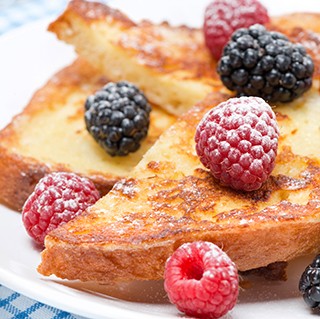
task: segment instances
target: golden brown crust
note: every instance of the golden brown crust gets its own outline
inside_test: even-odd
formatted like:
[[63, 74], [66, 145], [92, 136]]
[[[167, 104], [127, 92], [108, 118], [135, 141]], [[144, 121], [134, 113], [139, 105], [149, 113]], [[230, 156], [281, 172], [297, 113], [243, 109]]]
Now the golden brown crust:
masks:
[[[36, 159], [30, 158], [12, 153], [7, 149], [0, 146], [0, 169], [1, 173], [0, 178], [0, 186], [1, 190], [0, 197], [0, 202], [14, 210], [19, 211], [21, 210], [24, 203], [33, 190], [38, 181], [45, 175], [52, 172], [61, 171], [70, 172], [70, 169], [62, 164], [54, 166], [43, 163]], [[96, 175], [89, 175], [77, 173], [92, 180], [102, 196], [108, 193], [117, 180], [114, 176], [104, 176], [100, 173], [96, 173]]]
[[[159, 105], [172, 114], [180, 115], [194, 105], [220, 84], [216, 70], [217, 61], [212, 58], [203, 41], [203, 34], [201, 30], [184, 26], [172, 27], [166, 22], [156, 24], [146, 21], [135, 23], [128, 22], [127, 17], [123, 18], [119, 12], [115, 13], [110, 7], [100, 4], [94, 4], [82, 0], [78, 0], [71, 3], [61, 16], [49, 26], [49, 30], [53, 32], [62, 40], [73, 45], [80, 56], [84, 57], [91, 63], [96, 66], [113, 81], [126, 79], [136, 84], [145, 91], [150, 100]], [[314, 23], [309, 31], [304, 31], [295, 23], [296, 15], [289, 15], [272, 19], [268, 28], [279, 30], [285, 33], [294, 41], [299, 41], [308, 46], [308, 50], [316, 60], [320, 59], [318, 49], [314, 52], [314, 42], [318, 41], [315, 37], [315, 33], [319, 28], [317, 14], [301, 14], [306, 20], [311, 19]], [[90, 9], [96, 6], [99, 13], [96, 14]], [[320, 71], [317, 66], [315, 73], [318, 77]], [[106, 61], [111, 61], [113, 66], [111, 69]], [[88, 20], [88, 11], [93, 18]]]
[[[317, 151], [306, 155], [300, 154], [294, 142], [301, 135], [300, 145], [308, 142], [304, 132], [309, 130], [310, 115], [304, 124], [298, 122], [304, 113], [311, 107], [310, 116], [315, 115], [319, 97], [315, 89], [297, 102], [288, 106], [278, 105], [276, 110], [282, 133], [276, 167], [274, 173], [260, 190], [244, 194], [220, 186], [200, 164], [195, 154], [193, 140], [196, 125], [205, 112], [227, 97], [218, 92], [214, 93], [183, 116], [166, 132], [160, 138], [154, 147], [150, 149], [129, 179], [117, 183], [108, 195], [76, 219], [50, 233], [46, 239], [46, 248], [42, 254], [42, 262], [37, 270], [44, 275], [54, 274], [62, 278], [99, 281], [104, 282], [143, 279], [160, 279], [163, 275], [165, 261], [179, 245], [185, 242], [197, 240], [206, 240], [211, 241], [222, 247], [236, 263], [239, 270], [243, 271], [264, 266], [276, 262], [288, 261], [301, 255], [317, 252], [320, 244], [319, 230], [320, 194], [320, 164]], [[319, 63], [315, 55], [319, 49], [317, 38], [307, 31], [298, 31], [313, 49], [309, 51], [315, 56], [315, 63]], [[318, 124], [312, 128], [315, 136], [319, 135]], [[294, 38], [297, 34], [292, 30], [286, 30], [287, 34]], [[290, 16], [286, 18], [289, 24]]]
[[[41, 112], [44, 107], [53, 108], [57, 105], [65, 103], [68, 96], [76, 88], [86, 83], [91, 83], [91, 89], [99, 87], [107, 81], [105, 78], [97, 74], [89, 64], [82, 60], [77, 60], [75, 63], [59, 72], [42, 88], [37, 91], [21, 115], [16, 115], [12, 121], [0, 132], [0, 190], [0, 202], [15, 210], [21, 210], [24, 203], [27, 198], [33, 190], [36, 183], [46, 174], [53, 171], [71, 171], [62, 164], [56, 165], [51, 165], [48, 163], [44, 163], [34, 158], [27, 157], [8, 149], [7, 145], [14, 147], [18, 132], [14, 129], [20, 117], [28, 116], [32, 117], [36, 112]], [[101, 194], [106, 194], [111, 188], [115, 181], [113, 177], [97, 172], [91, 176], [95, 183]]]
[[279, 16], [275, 16], [271, 18], [271, 24], [282, 30], [298, 29], [302, 30], [302, 29], [318, 33], [320, 32], [319, 13], [305, 12], [297, 12], [293, 13]]
[[[100, 4], [95, 4], [99, 9], [99, 13], [96, 19], [87, 20], [87, 10], [90, 11], [91, 3], [82, 0], [78, 0], [71, 3], [59, 18], [49, 25], [49, 30], [55, 33], [59, 39], [73, 45], [80, 56], [84, 57], [104, 74], [113, 81], [117, 81], [125, 79], [138, 85], [145, 93], [149, 99], [172, 114], [179, 115], [187, 110], [197, 102], [205, 97], [217, 83], [216, 61], [212, 58], [204, 44], [203, 35], [200, 30], [181, 26], [174, 27], [165, 22], [156, 25], [146, 20], [132, 25], [120, 15], [108, 7]], [[83, 10], [78, 10], [79, 5]], [[112, 63], [112, 69], [108, 64]]]
[[[142, 64], [160, 73], [167, 74], [182, 70], [188, 72], [187, 77], [201, 80], [202, 82], [205, 77], [208, 82], [213, 83], [212, 79], [216, 79], [218, 76], [216, 72], [216, 62], [211, 58], [209, 53], [204, 44], [202, 34], [200, 30], [184, 26], [172, 26], [167, 22], [163, 22], [157, 25], [149, 21], [144, 20], [136, 24], [121, 12], [101, 3], [78, 0], [72, 0], [69, 4], [65, 11], [58, 19], [49, 25], [48, 30], [57, 34], [61, 40], [68, 41], [72, 39], [78, 31], [75, 26], [81, 20], [85, 25], [104, 23], [106, 28], [115, 27], [119, 28], [125, 32], [118, 38], [114, 38], [114, 44], [125, 51], [130, 55], [136, 55], [138, 63]], [[170, 37], [174, 36], [176, 33], [177, 37], [169, 44], [164, 41], [171, 41]], [[167, 34], [170, 32], [174, 34]]]
[[[12, 120], [4, 129], [0, 131], [0, 140], [14, 141], [17, 133], [16, 128], [18, 122], [25, 117], [31, 117], [47, 108], [53, 110], [60, 107], [67, 102], [67, 100], [72, 93], [76, 90], [84, 90], [89, 94], [103, 85], [108, 81], [105, 77], [100, 75], [92, 66], [82, 59], [78, 59], [74, 63], [58, 72], [41, 88], [35, 92], [32, 98], [22, 112], [14, 116]], [[84, 89], [85, 85], [88, 88]]]
[[50, 169], [44, 165], [40, 165], [35, 161], [30, 159], [27, 162], [26, 159], [9, 153], [8, 150], [0, 146], [0, 169], [1, 173], [0, 177], [1, 197], [0, 199], [2, 203], [15, 210], [21, 210], [22, 206], [27, 198], [34, 188], [39, 179], [43, 177]]
[[[149, 180], [130, 179], [117, 184], [110, 194], [121, 201], [135, 201], [137, 206], [128, 203], [122, 216], [116, 216], [116, 221], [110, 221], [101, 210], [93, 208], [82, 216], [50, 234], [39, 272], [49, 276], [54, 268], [54, 273], [63, 278], [100, 281], [146, 279], [158, 279], [162, 277], [165, 261], [179, 245], [185, 242], [197, 240], [211, 241], [222, 247], [236, 263], [241, 271], [265, 266], [276, 261], [288, 260], [300, 255], [300, 249], [306, 254], [316, 252], [320, 243], [318, 236], [314, 236], [320, 229], [320, 225], [314, 222], [319, 213], [318, 202], [320, 198], [320, 167], [311, 163], [303, 173], [307, 178], [302, 177], [298, 179], [275, 176], [261, 189], [255, 192], [241, 193], [221, 187], [215, 182], [207, 171], [199, 170], [195, 175], [176, 180], [154, 178], [154, 184]], [[275, 198], [279, 194], [285, 198], [294, 191], [289, 188], [295, 185], [294, 192], [312, 190], [308, 203], [299, 204]], [[216, 205], [227, 200], [237, 202], [240, 206], [232, 210], [216, 213]], [[84, 272], [85, 278], [78, 274], [74, 267], [81, 268], [92, 259], [96, 261], [94, 268]], [[149, 206], [139, 209], [139, 192], [146, 189]], [[68, 252], [68, 260], [62, 262], [51, 254], [59, 254], [62, 261], [61, 248]], [[106, 200], [105, 209], [114, 202]], [[82, 257], [81, 261], [77, 260], [80, 250]], [[141, 262], [145, 267], [140, 274]], [[49, 263], [45, 258], [49, 254]], [[117, 214], [114, 210], [111, 214]]]
[[[271, 263], [290, 260], [300, 255], [317, 252], [320, 242], [319, 236], [315, 236], [320, 229], [319, 223], [314, 222], [319, 214], [320, 186], [320, 165], [318, 160], [294, 154], [286, 145], [288, 136], [282, 139], [277, 160], [277, 170], [295, 165], [298, 171], [295, 176], [280, 174], [272, 175], [264, 186], [256, 192], [241, 193], [223, 187], [216, 183], [208, 172], [200, 167], [196, 156], [190, 147], [196, 125], [206, 111], [227, 97], [217, 93], [211, 95], [202, 103], [183, 116], [160, 139], [154, 148], [159, 159], [161, 139], [165, 139], [167, 147], [171, 148], [172, 152], [168, 161], [148, 161], [148, 152], [145, 168], [143, 164], [133, 172], [133, 178], [118, 182], [110, 193], [80, 217], [50, 233], [46, 240], [46, 248], [42, 255], [42, 262], [38, 270], [45, 275], [54, 274], [63, 278], [108, 282], [114, 280], [158, 279], [162, 277], [165, 261], [179, 245], [185, 242], [197, 240], [209, 240], [221, 246], [237, 264], [239, 270], [243, 271], [266, 266]], [[277, 112], [280, 126], [288, 120], [288, 116], [284, 116], [280, 107]], [[187, 161], [191, 164], [185, 168], [189, 174], [182, 171], [179, 165]], [[79, 273], [78, 270], [88, 264], [92, 265]], [[179, 138], [172, 141], [175, 133]]]
[[[158, 280], [163, 278], [163, 273], [166, 260], [182, 243], [200, 240], [211, 241], [222, 247], [237, 264], [239, 271], [263, 267], [285, 258], [290, 260], [301, 255], [301, 249], [305, 255], [317, 253], [320, 241], [316, 236], [312, 236], [313, 241], [309, 242], [310, 234], [319, 234], [320, 228], [318, 223], [302, 223], [301, 226], [294, 222], [282, 222], [281, 227], [270, 225], [266, 228], [257, 228], [253, 231], [247, 228], [241, 228], [210, 231], [205, 228], [196, 233], [192, 231], [187, 234], [181, 229], [181, 235], [176, 234], [173, 240], [157, 241], [157, 245], [140, 245], [138, 249], [128, 246], [121, 246], [116, 243], [118, 248], [104, 249], [98, 244], [82, 244], [66, 245], [51, 238], [42, 255], [42, 262], [38, 268], [39, 273], [48, 276], [54, 274], [61, 278], [66, 278], [70, 280], [95, 281], [103, 283], [110, 283], [116, 281], [147, 280]], [[286, 246], [278, 247], [279, 243], [283, 244], [285, 242]], [[286, 250], [286, 256], [282, 253]]]
[[[73, 0], [68, 3], [67, 9], [79, 16], [83, 19], [88, 23], [93, 22], [99, 20], [103, 20], [107, 17], [120, 24], [124, 27], [131, 27], [137, 25], [133, 21], [128, 18], [125, 14], [118, 10], [105, 5], [101, 3], [92, 1], [88, 2], [85, 2], [81, 0]], [[55, 23], [51, 23], [48, 28], [51, 32], [54, 27]], [[57, 20], [62, 19], [63, 21], [63, 13]]]
[[[48, 159], [44, 160], [36, 154], [32, 156], [22, 152], [20, 147], [22, 134], [28, 135], [28, 132], [21, 132], [20, 126], [47, 110], [49, 110], [53, 113], [58, 111], [70, 102], [70, 97], [80, 91], [81, 95], [80, 105], [75, 104], [75, 113], [69, 116], [68, 120], [72, 122], [74, 117], [78, 119], [83, 117], [83, 105], [82, 96], [86, 96], [92, 93], [104, 85], [108, 80], [102, 75], [83, 59], [78, 59], [71, 65], [65, 68], [56, 74], [40, 89], [36, 92], [27, 106], [20, 114], [16, 115], [13, 119], [0, 133], [0, 202], [16, 210], [20, 211], [25, 201], [33, 190], [36, 183], [46, 174], [55, 171], [71, 171], [83, 176], [91, 179], [95, 184], [103, 197], [111, 188], [123, 175], [128, 169], [126, 159], [122, 159], [124, 168], [121, 174], [109, 169], [102, 170], [96, 169], [96, 163], [93, 163], [89, 170], [74, 170], [66, 163], [62, 161], [58, 162]], [[144, 148], [150, 147], [166, 127], [176, 119], [162, 112], [161, 113], [157, 112], [151, 115], [151, 123], [148, 136], [145, 142]], [[121, 160], [112, 158], [107, 154], [102, 152], [101, 157], [104, 162], [120, 161]], [[46, 143], [53, 143], [54, 146], [59, 148], [59, 141], [46, 141]], [[43, 147], [42, 142], [36, 140], [32, 143], [40, 143], [39, 148]], [[89, 147], [87, 151], [95, 151], [95, 148]], [[137, 155], [136, 162], [140, 159], [142, 155]], [[67, 122], [65, 129], [70, 129]], [[88, 143], [84, 138], [83, 143]], [[83, 157], [89, 154], [82, 154]], [[59, 127], [59, 122], [55, 124]], [[140, 153], [144, 152], [141, 148]], [[53, 149], [53, 153], [57, 151]]]
[[[136, 24], [121, 12], [101, 3], [78, 0], [72, 0], [69, 4], [63, 14], [56, 20], [49, 25], [48, 30], [55, 33], [62, 40], [75, 44], [73, 32], [78, 32], [74, 26], [80, 18], [86, 25], [104, 22], [106, 28], [115, 25], [126, 32], [119, 39], [115, 39], [115, 45], [130, 53], [137, 56], [137, 61], [151, 69], [155, 69], [157, 72], [165, 74], [171, 73], [181, 70], [188, 72], [187, 79], [198, 79], [200, 82], [206, 80], [208, 85], [214, 86], [218, 84], [216, 81], [219, 77], [216, 71], [216, 62], [210, 55], [204, 43], [203, 39], [202, 30], [188, 27], [189, 26], [171, 26], [167, 21], [157, 25], [149, 21], [142, 21]], [[319, 21], [320, 15], [316, 13], [295, 13], [277, 17], [273, 17], [268, 28], [275, 29], [284, 33], [294, 42], [302, 42], [311, 51], [318, 46], [313, 45], [314, 41], [318, 42], [320, 37], [316, 34], [320, 29], [320, 25]], [[161, 32], [162, 27], [165, 31], [167, 30], [174, 31], [178, 36], [181, 31], [181, 42], [177, 44], [172, 42], [170, 46], [164, 44], [170, 39], [165, 38], [169, 34]], [[313, 56], [318, 57], [318, 49], [314, 52]]]

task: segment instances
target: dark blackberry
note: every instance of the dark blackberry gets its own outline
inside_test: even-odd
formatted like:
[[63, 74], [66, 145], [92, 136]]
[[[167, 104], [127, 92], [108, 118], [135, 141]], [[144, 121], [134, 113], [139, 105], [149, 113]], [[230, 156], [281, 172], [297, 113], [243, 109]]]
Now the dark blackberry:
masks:
[[317, 255], [311, 264], [306, 268], [301, 277], [299, 283], [299, 289], [303, 296], [305, 302], [312, 308], [320, 308], [320, 255]]
[[87, 129], [97, 142], [112, 156], [124, 156], [139, 149], [141, 141], [147, 136], [149, 125], [151, 108], [145, 96], [137, 87], [130, 83], [124, 81], [116, 83], [110, 82], [94, 94], [88, 97], [85, 104], [85, 121]]
[[314, 69], [314, 63], [301, 44], [295, 44], [289, 41], [287, 37], [280, 33], [266, 30], [262, 25], [257, 24], [245, 29], [239, 29], [233, 33], [231, 39], [225, 47], [221, 58], [218, 64], [218, 72], [224, 85], [229, 89], [237, 92], [239, 96], [248, 95], [258, 96], [270, 102], [288, 102], [300, 96], [310, 88], [312, 84], [312, 77]]

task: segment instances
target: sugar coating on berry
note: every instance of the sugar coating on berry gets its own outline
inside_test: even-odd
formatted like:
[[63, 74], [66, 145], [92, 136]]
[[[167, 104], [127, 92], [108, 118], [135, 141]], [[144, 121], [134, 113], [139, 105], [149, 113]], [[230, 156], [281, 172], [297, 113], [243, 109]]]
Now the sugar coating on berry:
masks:
[[164, 286], [170, 300], [181, 311], [190, 316], [202, 318], [219, 318], [233, 308], [237, 300], [239, 282], [237, 268], [225, 252], [211, 242], [198, 241], [181, 245], [166, 262]]
[[270, 19], [266, 8], [257, 0], [215, 0], [207, 6], [205, 13], [203, 31], [204, 29], [205, 42], [210, 51], [217, 60], [220, 58], [224, 47], [229, 40], [234, 31], [240, 28], [245, 28], [257, 23], [262, 24], [266, 24]]
[[238, 190], [251, 191], [259, 189], [271, 173], [274, 168], [278, 145], [279, 130], [274, 112], [269, 105], [263, 99], [256, 97], [242, 97], [238, 98], [233, 98], [221, 103], [208, 112], [200, 122], [197, 128], [195, 137], [196, 147], [196, 151], [203, 165], [211, 171], [212, 175], [224, 185]]
[[86, 178], [77, 175], [73, 173], [59, 172], [55, 172], [45, 176], [39, 181], [34, 190], [25, 203], [22, 210], [22, 220], [28, 234], [38, 243], [43, 244], [45, 236], [52, 230], [56, 228], [60, 225], [69, 221], [82, 212], [87, 208], [95, 203], [101, 197], [94, 184]]

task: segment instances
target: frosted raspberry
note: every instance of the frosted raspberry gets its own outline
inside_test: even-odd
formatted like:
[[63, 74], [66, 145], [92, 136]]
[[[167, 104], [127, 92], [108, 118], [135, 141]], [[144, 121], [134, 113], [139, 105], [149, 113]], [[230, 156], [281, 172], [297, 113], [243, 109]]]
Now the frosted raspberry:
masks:
[[205, 11], [204, 23], [203, 30], [204, 30], [205, 42], [210, 51], [217, 60], [220, 58], [224, 47], [229, 40], [234, 31], [240, 28], [247, 28], [254, 24], [266, 24], [270, 19], [266, 8], [257, 0], [215, 0], [208, 5]]
[[209, 319], [221, 317], [234, 307], [237, 301], [239, 280], [237, 270], [235, 265], [227, 255], [218, 247], [212, 243], [199, 241], [185, 244], [179, 247], [167, 261], [165, 271], [165, 279], [164, 283], [165, 289], [171, 302], [176, 305], [179, 310], [190, 316]]
[[196, 151], [203, 165], [211, 171], [212, 175], [224, 185], [240, 190], [250, 191], [258, 189], [266, 180], [274, 168], [278, 145], [279, 129], [277, 124], [275, 115], [271, 108], [263, 99], [256, 97], [241, 97], [239, 98], [232, 98], [227, 101], [220, 104], [207, 113], [197, 127], [195, 138], [196, 146]]
[[94, 204], [101, 196], [91, 181], [72, 173], [56, 172], [45, 176], [39, 181], [34, 190], [25, 203], [22, 210], [22, 216], [23, 222], [28, 234], [38, 243], [43, 244], [45, 236], [52, 230], [60, 225], [69, 221], [82, 212], [88, 207]]

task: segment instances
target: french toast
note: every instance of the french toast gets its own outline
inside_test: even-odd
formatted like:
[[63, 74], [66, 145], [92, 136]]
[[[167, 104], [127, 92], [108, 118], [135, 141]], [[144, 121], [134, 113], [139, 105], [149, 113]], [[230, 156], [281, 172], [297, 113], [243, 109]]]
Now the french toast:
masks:
[[[118, 182], [108, 194], [76, 219], [54, 230], [46, 237], [42, 260], [37, 270], [42, 274], [48, 276], [52, 274], [62, 278], [109, 283], [115, 281], [162, 279], [166, 260], [182, 243], [198, 240], [211, 241], [223, 248], [241, 271], [259, 268], [278, 262], [286, 262], [300, 256], [319, 251], [320, 239], [318, 235], [320, 230], [320, 190], [319, 125], [320, 115], [319, 70], [320, 37], [316, 32], [320, 31], [319, 21], [312, 25], [312, 30], [303, 30], [303, 21], [308, 21], [308, 13], [299, 21], [300, 27], [296, 28], [295, 15], [285, 16], [274, 21], [284, 21], [287, 28], [282, 30], [294, 41], [302, 41], [315, 61], [313, 88], [294, 102], [274, 105], [280, 132], [279, 146], [275, 169], [265, 184], [259, 190], [245, 193], [220, 186], [200, 163], [195, 151], [194, 138], [196, 126], [208, 110], [231, 96], [217, 82], [209, 95], [177, 120], [157, 141], [127, 178]], [[281, 30], [282, 26], [274, 23], [272, 28]]]
[[50, 24], [48, 30], [53, 32], [62, 40], [73, 45], [77, 53], [97, 68], [112, 81], [126, 80], [135, 83], [146, 95], [153, 102], [172, 114], [179, 115], [184, 112], [207, 95], [215, 85], [217, 76], [213, 61], [204, 45], [202, 32], [196, 29], [192, 29], [185, 26], [174, 27], [165, 22], [160, 24], [154, 24], [148, 21], [134, 22], [121, 12], [111, 8], [101, 3], [78, 0], [72, 0], [61, 16], [55, 21]]
[[15, 210], [20, 210], [26, 199], [33, 190], [36, 183], [46, 174], [53, 171], [68, 171], [75, 172], [92, 180], [102, 195], [106, 194], [117, 180], [126, 176], [141, 159], [146, 150], [153, 144], [161, 133], [175, 121], [175, 117], [168, 114], [154, 105], [150, 117], [151, 122], [148, 137], [144, 140], [140, 149], [124, 158], [110, 156], [98, 145], [86, 130], [84, 118], [84, 103], [87, 96], [106, 84], [108, 80], [83, 59], [77, 59], [73, 64], [67, 67], [52, 77], [49, 82], [36, 92], [30, 102], [22, 112], [14, 118], [8, 126], [0, 131], [0, 201]]

